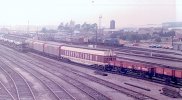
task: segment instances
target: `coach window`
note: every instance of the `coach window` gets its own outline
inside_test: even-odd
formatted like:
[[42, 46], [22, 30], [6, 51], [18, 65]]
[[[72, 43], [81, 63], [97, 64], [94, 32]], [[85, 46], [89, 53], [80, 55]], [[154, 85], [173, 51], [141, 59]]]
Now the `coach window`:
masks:
[[85, 54], [86, 58], [84, 59], [88, 59], [88, 54]]
[[83, 60], [85, 57], [84, 53], [83, 52], [82, 54]]
[[79, 52], [75, 53], [78, 55], [76, 56], [78, 59], [79, 55]]
[[90, 54], [86, 54], [86, 59], [88, 60], [89, 59], [88, 55]]
[[85, 59], [85, 54], [83, 52], [83, 59]]
[[87, 59], [87, 54], [85, 52], [84, 56], [85, 54], [85, 59]]
[[90, 54], [88, 54], [88, 60], [90, 60]]
[[74, 52], [74, 57], [78, 56], [77, 55], [77, 52]]
[[66, 49], [64, 52], [66, 56]]
[[92, 60], [92, 54], [90, 54], [90, 60]]
[[75, 52], [73, 52], [73, 57], [75, 57]]
[[86, 59], [86, 54], [84, 52], [84, 59]]
[[100, 61], [103, 62], [104, 62], [104, 56], [100, 56]]
[[89, 54], [87, 54], [87, 60], [89, 60]]
[[76, 51], [75, 54], [76, 59], [78, 54]]
[[85, 54], [81, 53], [81, 58], [84, 59], [84, 55]]
[[78, 52], [78, 58], [81, 58], [81, 54], [82, 53]]
[[66, 51], [64, 50], [63, 49], [63, 54], [66, 55]]
[[100, 56], [98, 54], [97, 59], [97, 61], [100, 62]]
[[61, 49], [60, 54], [64, 55], [63, 50], [62, 51]]
[[68, 57], [68, 51], [66, 49], [66, 54]]
[[85, 59], [85, 55], [86, 54], [82, 53], [83, 57], [83, 59]]
[[72, 58], [72, 51], [70, 51], [70, 55]]
[[87, 59], [87, 54], [85, 52], [85, 59]]
[[77, 54], [77, 58], [79, 58], [80, 53], [78, 51]]
[[111, 59], [108, 61], [112, 61], [112, 56], [108, 57]]
[[65, 55], [67, 55], [67, 51], [65, 49]]
[[67, 56], [69, 56], [69, 51], [65, 51], [67, 52]]
[[98, 56], [96, 54], [95, 59], [97, 62], [98, 60]]
[[70, 51], [68, 51], [68, 56], [70, 56]]
[[108, 57], [105, 57], [104, 60], [104, 62], [108, 62]]
[[83, 54], [81, 52], [80, 54], [80, 58], [82, 59], [83, 58]]
[[76, 57], [76, 52], [74, 52], [74, 57]]

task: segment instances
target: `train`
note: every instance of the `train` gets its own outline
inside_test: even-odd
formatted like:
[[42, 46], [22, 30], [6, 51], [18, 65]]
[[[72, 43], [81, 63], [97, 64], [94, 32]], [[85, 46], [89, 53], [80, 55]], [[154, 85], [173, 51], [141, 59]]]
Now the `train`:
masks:
[[[100, 45], [108, 46], [119, 47], [123, 47], [124, 45], [124, 44], [123, 40], [121, 40], [113, 38], [109, 38], [105, 39], [97, 39], [97, 44]], [[96, 42], [96, 40], [94, 39], [89, 39], [87, 43], [88, 44], [95, 44]]]
[[1, 44], [8, 47], [13, 48], [15, 50], [22, 52], [26, 52], [28, 48], [27, 49], [27, 44], [25, 43], [25, 39], [19, 39], [21, 38], [16, 39], [8, 38], [10, 37], [5, 37], [1, 36], [0, 39], [0, 44]]
[[65, 44], [61, 43], [49, 42], [38, 41], [30, 40], [29, 42], [28, 40], [29, 48], [32, 50], [39, 53], [50, 56], [55, 57], [58, 59], [64, 59], [72, 61], [78, 63], [91, 66], [97, 66], [95, 67], [106, 71], [115, 71], [123, 74], [134, 73], [135, 73], [145, 78], [149, 78], [150, 79], [155, 78], [162, 79], [167, 83], [173, 83], [177, 84], [178, 83], [182, 83], [182, 69], [180, 68], [176, 68], [171, 66], [159, 65], [155, 64], [151, 64], [144, 62], [135, 61], [124, 59], [119, 59], [116, 55], [116, 54], [113, 50], [105, 49], [92, 48], [80, 46], [70, 45]]
[[114, 51], [110, 49], [105, 49], [93, 48], [75, 45], [69, 45], [64, 43], [60, 43], [44, 41], [35, 40], [29, 39], [30, 40], [26, 40], [27, 47], [29, 51], [39, 53], [39, 54], [55, 58], [60, 60], [71, 61], [80, 64], [82, 64], [90, 66], [106, 71], [112, 71], [117, 72], [121, 74], [130, 74], [142, 77], [142, 78], [153, 79], [157, 79], [164, 80], [165, 83], [180, 84], [182, 84], [182, 68], [180, 67], [169, 66], [156, 64], [152, 64], [150, 63], [137, 61], [129, 59], [123, 59], [118, 57], [115, 51]]
[[68, 45], [63, 43], [49, 42], [30, 40], [25, 41], [27, 42], [28, 46], [31, 51], [35, 52], [52, 57], [62, 60], [72, 61], [73, 62], [80, 63], [86, 65], [100, 67], [98, 68], [104, 69], [104, 68], [108, 63], [109, 61], [116, 60], [116, 56], [114, 52], [112, 50], [106, 49], [99, 49], [80, 46], [72, 45]]

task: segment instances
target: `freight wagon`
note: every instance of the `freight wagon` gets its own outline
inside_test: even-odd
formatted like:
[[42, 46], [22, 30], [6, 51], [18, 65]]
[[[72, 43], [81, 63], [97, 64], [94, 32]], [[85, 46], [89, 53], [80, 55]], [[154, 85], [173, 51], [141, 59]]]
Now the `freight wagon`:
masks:
[[153, 78], [157, 78], [162, 79], [167, 83], [182, 83], [182, 69], [180, 68], [171, 67], [162, 65], [152, 64], [143, 62], [127, 60], [121, 59], [123, 60], [119, 59], [118, 59], [114, 61], [110, 61], [108, 67], [107, 65], [106, 70], [110, 70], [108, 71], [114, 70], [118, 71], [120, 73], [126, 74], [131, 73], [135, 73], [143, 77], [152, 79]]

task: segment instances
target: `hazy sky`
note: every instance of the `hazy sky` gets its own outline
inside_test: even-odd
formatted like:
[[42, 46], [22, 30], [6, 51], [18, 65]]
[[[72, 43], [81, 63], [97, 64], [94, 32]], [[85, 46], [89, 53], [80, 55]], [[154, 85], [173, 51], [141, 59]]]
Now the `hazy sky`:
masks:
[[182, 12], [181, 8], [182, 10], [182, 0], [149, 0], [0, 0], [0, 25], [27, 25], [29, 19], [29, 21], [30, 25], [57, 25], [61, 22], [67, 22], [71, 20], [73, 20], [77, 23], [81, 23], [85, 22], [92, 23], [98, 23], [98, 18], [101, 14], [102, 16], [102, 26], [104, 26], [108, 27], [110, 20], [112, 19], [116, 20], [116, 26], [119, 27], [134, 25], [157, 24], [168, 21], [182, 21]]

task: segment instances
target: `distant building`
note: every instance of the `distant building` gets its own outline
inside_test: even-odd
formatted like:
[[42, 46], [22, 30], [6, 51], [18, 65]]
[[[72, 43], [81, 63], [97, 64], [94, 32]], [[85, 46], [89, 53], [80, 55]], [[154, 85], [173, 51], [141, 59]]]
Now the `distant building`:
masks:
[[146, 33], [150, 34], [154, 34], [152, 33], [157, 32], [158, 33], [162, 31], [162, 28], [158, 27], [150, 27], [146, 28], [139, 28], [138, 30], [138, 34], [148, 34]]
[[115, 29], [115, 22], [116, 21], [112, 20], [110, 22], [110, 29]]
[[125, 32], [137, 32], [138, 30], [138, 28], [123, 28], [122, 30]]
[[103, 35], [110, 35], [116, 33], [120, 33], [121, 31], [121, 29], [103, 29]]
[[75, 26], [75, 22], [71, 20], [69, 26], [69, 27], [73, 28]]
[[165, 22], [167, 23], [162, 23], [162, 27], [165, 28], [169, 28], [178, 27], [182, 27], [182, 22]]
[[0, 33], [7, 33], [5, 34], [9, 33], [9, 29], [7, 28], [0, 28]]
[[171, 30], [175, 32], [175, 39], [179, 40], [177, 41], [182, 41], [182, 27], [177, 27], [173, 28], [169, 28], [169, 32]]
[[182, 42], [177, 42], [173, 43], [173, 49], [176, 50], [182, 51]]

